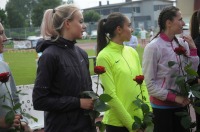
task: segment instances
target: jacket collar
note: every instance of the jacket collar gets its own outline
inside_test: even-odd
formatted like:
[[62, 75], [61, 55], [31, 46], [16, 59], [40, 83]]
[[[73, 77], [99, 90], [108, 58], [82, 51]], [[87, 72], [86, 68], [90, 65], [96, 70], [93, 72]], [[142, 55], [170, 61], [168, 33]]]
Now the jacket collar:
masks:
[[162, 33], [160, 33], [160, 37], [165, 41], [170, 42], [174, 41], [172, 40], [174, 39], [170, 40], [169, 38], [166, 34]]
[[112, 47], [110, 48], [121, 51], [124, 47], [124, 45], [115, 43], [116, 42], [110, 41], [108, 45], [110, 46], [108, 47]]

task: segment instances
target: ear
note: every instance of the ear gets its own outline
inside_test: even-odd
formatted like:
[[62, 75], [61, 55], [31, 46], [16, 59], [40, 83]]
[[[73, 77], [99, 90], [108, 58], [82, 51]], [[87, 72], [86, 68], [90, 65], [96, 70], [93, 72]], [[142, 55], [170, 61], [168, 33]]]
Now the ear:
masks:
[[70, 21], [69, 20], [65, 20], [64, 23], [64, 25], [63, 26], [68, 29], [69, 29], [70, 25]]
[[172, 21], [171, 20], [167, 20], [166, 23], [166, 28], [169, 27], [171, 27], [172, 23]]
[[116, 31], [118, 34], [121, 34], [122, 30], [123, 29], [119, 26], [117, 26]]

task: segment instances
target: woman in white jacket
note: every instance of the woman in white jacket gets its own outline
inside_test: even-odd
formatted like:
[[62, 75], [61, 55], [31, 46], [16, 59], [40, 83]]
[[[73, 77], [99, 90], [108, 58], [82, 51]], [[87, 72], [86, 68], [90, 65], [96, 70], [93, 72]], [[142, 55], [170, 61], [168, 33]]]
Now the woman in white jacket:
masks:
[[[172, 78], [172, 75], [176, 74], [181, 75], [179, 71], [179, 65], [174, 65], [171, 69], [168, 65], [168, 61], [174, 61], [178, 63], [182, 62], [183, 66], [185, 61], [192, 62], [193, 68], [197, 70], [199, 59], [197, 55], [197, 50], [195, 44], [190, 36], [184, 36], [184, 38], [176, 38], [176, 34], [182, 33], [182, 29], [185, 24], [182, 18], [181, 13], [178, 8], [171, 6], [173, 7], [167, 7], [162, 10], [159, 16], [158, 20], [158, 24], [160, 28], [159, 32], [153, 39], [145, 48], [143, 58], [143, 71], [145, 78], [146, 83], [150, 96], [150, 100], [153, 110], [154, 116], [153, 120], [154, 124], [154, 132], [184, 132], [188, 131], [183, 128], [180, 122], [181, 118], [174, 113], [186, 110], [185, 106], [189, 104], [190, 100], [188, 98], [174, 94], [168, 89], [172, 89], [179, 92], [179, 87], [175, 83], [175, 78]], [[179, 58], [173, 50], [181, 45], [186, 49], [187, 57], [183, 57]]]

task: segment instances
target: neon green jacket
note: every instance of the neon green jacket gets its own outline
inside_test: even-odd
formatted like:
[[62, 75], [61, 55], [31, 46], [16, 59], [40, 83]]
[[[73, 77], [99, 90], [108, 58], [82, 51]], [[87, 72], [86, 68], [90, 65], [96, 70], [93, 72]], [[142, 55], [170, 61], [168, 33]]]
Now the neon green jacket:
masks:
[[[111, 106], [111, 109], [105, 112], [103, 119], [104, 124], [112, 125], [114, 126], [125, 127], [131, 132], [133, 132], [132, 127], [132, 123], [133, 125], [134, 121], [133, 117], [135, 116], [142, 117], [142, 113], [141, 109], [137, 109], [137, 106], [134, 105], [133, 102], [140, 93], [140, 86], [132, 79], [139, 75], [142, 75], [142, 71], [138, 54], [133, 48], [126, 46], [117, 44], [111, 41], [98, 55], [97, 58], [97, 65], [100, 66], [104, 66], [106, 70], [106, 72], [100, 76], [101, 81], [104, 87], [105, 88], [104, 93], [109, 94], [113, 99], [107, 103]], [[147, 90], [145, 85], [143, 82], [142, 86], [143, 92], [143, 96], [145, 96], [147, 100], [146, 100], [150, 107], [149, 100], [149, 98]]]

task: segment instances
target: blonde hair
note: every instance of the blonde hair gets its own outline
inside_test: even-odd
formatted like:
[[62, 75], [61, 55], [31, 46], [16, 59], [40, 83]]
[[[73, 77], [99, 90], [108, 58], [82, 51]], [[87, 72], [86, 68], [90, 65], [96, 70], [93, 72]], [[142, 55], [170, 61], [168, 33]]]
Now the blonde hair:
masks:
[[56, 39], [62, 35], [62, 32], [65, 19], [66, 20], [72, 20], [76, 11], [80, 10], [79, 8], [74, 5], [70, 4], [71, 5], [63, 5], [59, 6], [54, 9], [47, 9], [44, 14], [41, 26], [41, 35], [42, 35], [44, 39], [50, 39], [51, 37], [55, 37]]

